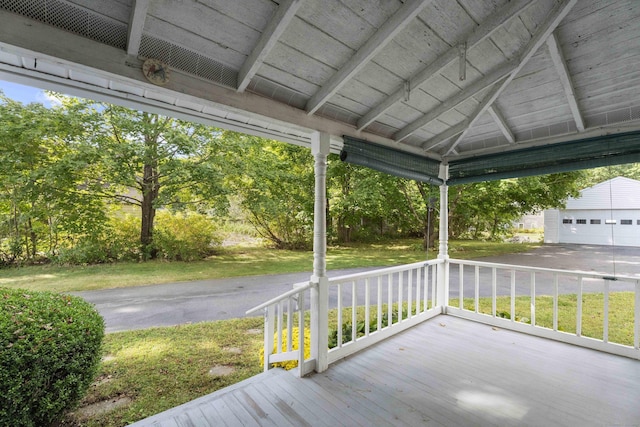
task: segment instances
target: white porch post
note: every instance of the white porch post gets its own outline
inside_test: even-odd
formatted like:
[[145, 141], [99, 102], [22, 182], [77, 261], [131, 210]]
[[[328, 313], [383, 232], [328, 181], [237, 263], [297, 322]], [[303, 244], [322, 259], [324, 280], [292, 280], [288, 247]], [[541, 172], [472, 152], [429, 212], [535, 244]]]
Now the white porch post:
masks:
[[330, 151], [330, 134], [315, 132], [312, 137], [312, 153], [314, 157], [315, 187], [314, 220], [314, 241], [313, 245], [314, 253], [313, 273], [310, 280], [314, 285], [311, 289], [311, 357], [316, 360], [316, 372], [324, 372], [328, 367], [328, 321], [327, 317], [328, 307], [328, 279], [326, 275], [326, 183], [327, 157]]
[[440, 178], [446, 181], [440, 187], [440, 207], [439, 212], [440, 216], [439, 223], [439, 248], [438, 259], [444, 260], [444, 263], [438, 265], [437, 287], [436, 298], [438, 306], [442, 307], [443, 313], [446, 313], [446, 306], [448, 305], [449, 293], [449, 270], [448, 237], [448, 187], [445, 183], [448, 178], [448, 165], [441, 165], [440, 172]]

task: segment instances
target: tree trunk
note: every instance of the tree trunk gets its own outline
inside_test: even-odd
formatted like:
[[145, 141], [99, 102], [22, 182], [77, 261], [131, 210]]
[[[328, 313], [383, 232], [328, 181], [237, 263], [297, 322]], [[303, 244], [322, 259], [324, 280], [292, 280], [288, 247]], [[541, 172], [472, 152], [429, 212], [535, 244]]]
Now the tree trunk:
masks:
[[141, 230], [140, 241], [142, 250], [145, 258], [154, 259], [157, 257], [157, 249], [154, 245], [153, 238], [154, 223], [156, 211], [154, 204], [158, 194], [159, 187], [155, 168], [151, 165], [145, 165], [142, 186], [141, 223]]

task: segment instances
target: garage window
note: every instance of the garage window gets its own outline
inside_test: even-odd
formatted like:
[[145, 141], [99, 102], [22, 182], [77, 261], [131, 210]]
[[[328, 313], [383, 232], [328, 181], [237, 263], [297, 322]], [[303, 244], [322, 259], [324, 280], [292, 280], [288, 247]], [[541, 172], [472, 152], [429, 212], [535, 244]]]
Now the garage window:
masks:
[[576, 224], [587, 224], [587, 223], [586, 219], [577, 219], [576, 222]]
[[573, 223], [572, 219], [568, 219], [566, 218], [564, 219], [563, 220], [563, 224], [571, 224]]
[[590, 224], [597, 225], [601, 224], [601, 220], [599, 219], [591, 219], [590, 222]]
[[620, 222], [621, 225], [631, 225], [633, 224], [632, 220], [628, 219], [622, 219]]

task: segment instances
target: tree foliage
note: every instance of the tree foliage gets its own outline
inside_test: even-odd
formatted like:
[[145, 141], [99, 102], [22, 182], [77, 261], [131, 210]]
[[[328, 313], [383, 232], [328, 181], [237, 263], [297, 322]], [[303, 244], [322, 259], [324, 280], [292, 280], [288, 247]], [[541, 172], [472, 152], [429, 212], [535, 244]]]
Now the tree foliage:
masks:
[[[310, 248], [313, 237], [314, 165], [311, 153], [305, 148], [140, 111], [61, 96], [57, 105], [49, 109], [37, 104], [23, 105], [0, 95], [0, 225], [0, 262], [34, 261], [40, 258], [54, 258], [61, 262], [107, 262], [124, 259], [144, 259], [159, 256], [172, 259], [190, 259], [208, 254], [207, 245], [219, 242], [212, 229], [205, 224], [212, 218], [225, 219], [230, 196], [237, 201], [258, 235], [277, 248]], [[437, 234], [440, 211], [438, 187], [395, 177], [359, 166], [341, 162], [335, 155], [329, 155], [327, 177], [327, 225], [330, 239], [339, 243], [369, 240], [392, 236], [422, 236], [425, 246], [433, 247]], [[502, 238], [518, 217], [553, 207], [561, 207], [568, 197], [577, 195], [580, 189], [619, 175], [640, 178], [640, 167], [636, 164], [561, 174], [460, 185], [449, 188], [449, 229], [451, 238]], [[157, 209], [173, 212], [163, 222], [171, 225], [156, 233]], [[114, 213], [125, 205], [132, 205], [135, 221]], [[197, 225], [201, 231], [189, 236], [185, 224]], [[208, 217], [182, 216], [178, 212], [197, 212]], [[197, 250], [184, 243], [188, 240], [200, 242]], [[181, 230], [182, 238], [170, 229]]]
[[76, 236], [98, 232], [106, 219], [104, 202], [89, 190], [85, 177], [95, 172], [94, 163], [95, 157], [91, 151], [84, 149], [84, 143], [91, 132], [95, 112], [87, 110], [77, 102], [70, 101], [66, 104], [48, 109], [35, 103], [26, 106], [0, 95], [0, 213], [0, 229], [2, 233], [2, 261], [6, 263], [21, 259], [33, 260], [40, 256], [53, 253]]

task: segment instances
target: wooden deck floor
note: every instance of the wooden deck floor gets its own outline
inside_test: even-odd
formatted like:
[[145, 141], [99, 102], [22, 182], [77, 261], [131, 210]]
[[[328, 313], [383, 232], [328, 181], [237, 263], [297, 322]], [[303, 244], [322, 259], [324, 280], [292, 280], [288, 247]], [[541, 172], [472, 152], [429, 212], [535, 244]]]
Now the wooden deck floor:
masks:
[[381, 426], [387, 425], [470, 426], [640, 426], [640, 362], [574, 346], [504, 330], [450, 316], [439, 316], [333, 365], [326, 372], [300, 379], [288, 372], [277, 369], [134, 424], [138, 427], [147, 426], [177, 427], [192, 426]]

